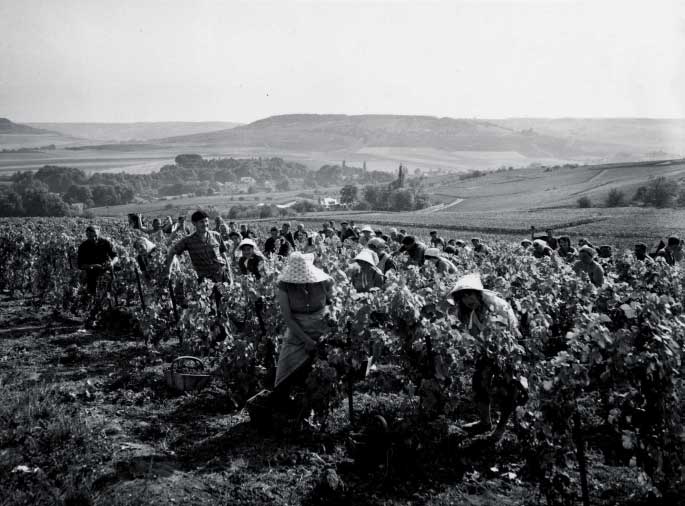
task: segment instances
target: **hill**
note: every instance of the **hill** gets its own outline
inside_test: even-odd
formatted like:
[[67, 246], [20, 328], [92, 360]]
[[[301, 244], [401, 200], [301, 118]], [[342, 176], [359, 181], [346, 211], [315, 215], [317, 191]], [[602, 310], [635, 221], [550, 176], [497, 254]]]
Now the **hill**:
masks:
[[564, 138], [575, 142], [584, 143], [588, 141], [597, 141], [618, 146], [633, 146], [646, 154], [661, 158], [681, 156], [685, 153], [685, 119], [618, 118], [510, 118], [493, 120], [492, 122], [503, 127], [519, 131], [532, 131], [538, 134]]
[[28, 149], [51, 145], [60, 146], [71, 144], [79, 139], [53, 131], [22, 124], [15, 123], [6, 118], [0, 118], [0, 149]]
[[495, 211], [504, 212], [556, 208], [576, 208], [579, 197], [588, 197], [594, 204], [603, 205], [609, 190], [616, 189], [622, 191], [629, 200], [639, 187], [647, 184], [650, 178], [662, 176], [675, 183], [685, 182], [685, 159], [664, 161], [624, 163], [578, 166], [562, 166], [554, 168], [529, 168], [512, 171], [494, 172], [475, 178], [461, 179], [453, 175], [436, 177], [426, 179], [427, 190], [435, 201], [446, 203], [438, 212]]
[[36, 128], [29, 126], [15, 123], [6, 118], [0, 118], [0, 135], [11, 135], [15, 134], [30, 135], [38, 135], [53, 134], [56, 132], [49, 131], [44, 129]]
[[113, 142], [132, 141], [143, 141], [165, 137], [198, 134], [219, 130], [227, 130], [239, 125], [239, 123], [225, 122], [150, 122], [116, 123], [83, 122], [85, 123], [30, 123], [34, 127], [48, 129], [68, 136], [95, 141]]
[[297, 114], [269, 117], [240, 127], [203, 134], [168, 138], [163, 142], [202, 145], [248, 146], [303, 151], [326, 151], [341, 150], [351, 152], [368, 152], [373, 155], [373, 149], [384, 148], [397, 148], [430, 149], [448, 152], [462, 151], [518, 153], [528, 158], [542, 158], [573, 159], [587, 157], [602, 157], [615, 150], [616, 146], [606, 146], [590, 140], [581, 144], [549, 135], [517, 131], [486, 121], [467, 119], [442, 118], [426, 116], [362, 115], [358, 116]]

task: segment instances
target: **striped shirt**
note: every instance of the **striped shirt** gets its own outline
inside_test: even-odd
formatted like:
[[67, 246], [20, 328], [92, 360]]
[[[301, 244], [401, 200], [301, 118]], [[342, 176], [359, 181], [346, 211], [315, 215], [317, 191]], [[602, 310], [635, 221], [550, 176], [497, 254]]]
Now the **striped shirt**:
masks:
[[184, 237], [173, 246], [173, 250], [176, 255], [181, 255], [183, 252], [188, 251], [193, 266], [200, 278], [209, 278], [215, 281], [221, 280], [224, 267], [225, 267], [225, 261], [221, 254], [229, 252], [219, 233], [214, 231], [208, 231], [206, 238], [202, 237], [196, 232], [191, 235]]

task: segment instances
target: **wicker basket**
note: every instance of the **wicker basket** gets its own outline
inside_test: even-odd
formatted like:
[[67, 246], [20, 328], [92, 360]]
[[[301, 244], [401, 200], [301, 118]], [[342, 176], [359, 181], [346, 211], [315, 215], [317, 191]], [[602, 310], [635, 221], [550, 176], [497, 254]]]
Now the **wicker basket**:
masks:
[[[165, 371], [165, 378], [168, 386], [180, 391], [189, 391], [202, 389], [211, 381], [211, 375], [204, 373], [204, 364], [199, 358], [191, 356], [182, 356], [175, 359]], [[198, 371], [193, 373], [181, 372], [177, 372], [182, 364], [186, 365], [190, 364]]]

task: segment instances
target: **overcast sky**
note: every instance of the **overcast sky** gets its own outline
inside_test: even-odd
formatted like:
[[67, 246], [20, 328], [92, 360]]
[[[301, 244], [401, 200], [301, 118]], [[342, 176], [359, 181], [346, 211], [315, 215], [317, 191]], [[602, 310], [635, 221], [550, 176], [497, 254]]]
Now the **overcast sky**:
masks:
[[685, 9], [673, 1], [513, 1], [444, 2], [272, 1], [267, 2], [106, 0], [0, 0], [0, 115], [16, 121], [191, 121], [218, 120], [248, 122], [267, 116], [286, 113], [417, 114], [457, 117], [685, 117]]

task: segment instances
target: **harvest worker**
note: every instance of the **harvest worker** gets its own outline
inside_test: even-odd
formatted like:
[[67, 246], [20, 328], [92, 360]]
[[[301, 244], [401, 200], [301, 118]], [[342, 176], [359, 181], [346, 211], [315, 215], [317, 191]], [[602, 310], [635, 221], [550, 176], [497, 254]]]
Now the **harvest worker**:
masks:
[[670, 236], [668, 240], [667, 244], [665, 248], [661, 249], [656, 253], [656, 258], [660, 257], [664, 259], [668, 265], [672, 266], [682, 260], [683, 256], [682, 250], [682, 246], [681, 242], [679, 238], [675, 236]]
[[456, 266], [450, 261], [446, 258], [442, 257], [438, 248], [428, 248], [425, 252], [425, 260], [429, 263], [433, 263], [436, 268], [438, 273], [443, 274], [456, 274], [457, 270]]
[[181, 239], [168, 250], [166, 271], [168, 276], [170, 272], [173, 261], [176, 255], [181, 255], [187, 250], [189, 254], [192, 264], [198, 276], [200, 282], [208, 278], [214, 282], [232, 282], [230, 270], [226, 268], [231, 264], [226, 256], [229, 250], [218, 232], [209, 230], [209, 217], [205, 212], [198, 210], [192, 214], [191, 220], [196, 230], [192, 235], [187, 235]]
[[482, 243], [480, 238], [475, 237], [470, 240], [473, 246], [474, 255], [477, 257], [481, 257], [486, 256], [490, 254], [490, 249]]
[[385, 274], [392, 269], [396, 270], [396, 265], [392, 257], [387, 251], [387, 241], [378, 237], [374, 237], [367, 243], [367, 247], [372, 251], [378, 255], [378, 262], [377, 266], [383, 274]]
[[594, 260], [596, 253], [594, 249], [586, 245], [580, 248], [579, 253], [579, 260], [573, 265], [573, 269], [579, 276], [581, 272], [585, 272], [589, 277], [592, 283], [596, 286], [602, 286], [604, 282], [604, 272], [601, 266]]
[[430, 241], [431, 247], [436, 248], [440, 248], [445, 249], [443, 248], [447, 245], [445, 241], [442, 237], [438, 236], [438, 234], [437, 230], [434, 230], [430, 231], [430, 237], [431, 237]]
[[[304, 383], [311, 369], [318, 339], [323, 335], [327, 327], [326, 323], [327, 307], [331, 300], [333, 281], [326, 273], [313, 265], [313, 256], [297, 252], [293, 252], [278, 279], [278, 300], [286, 326], [286, 331], [279, 352], [274, 390], [271, 396], [272, 407], [282, 410], [288, 402], [293, 388]], [[301, 415], [308, 414], [306, 409], [302, 409]]]
[[558, 238], [558, 248], [557, 252], [560, 257], [567, 260], [571, 260], [575, 258], [578, 254], [576, 249], [571, 245], [571, 241], [569, 236], [562, 236]]
[[409, 263], [415, 265], [422, 266], [425, 261], [425, 255], [426, 247], [422, 242], [417, 242], [414, 236], [408, 235], [403, 238], [401, 243], [402, 245], [400, 249], [394, 254], [405, 253], [409, 256]]
[[266, 239], [264, 244], [263, 253], [268, 256], [268, 255], [275, 254], [279, 235], [279, 231], [277, 227], [273, 226], [270, 230], [270, 237]]
[[551, 257], [553, 255], [553, 251], [551, 247], [544, 240], [540, 239], [535, 239], [533, 242], [533, 246], [532, 253], [535, 258]]
[[634, 245], [634, 255], [636, 260], [642, 262], [646, 265], [654, 265], [654, 260], [647, 253], [647, 245], [644, 243], [638, 243]]
[[368, 225], [365, 225], [361, 230], [361, 234], [359, 237], [359, 243], [363, 245], [366, 245], [370, 239], [374, 236], [374, 231], [372, 227]]
[[112, 244], [106, 239], [99, 237], [99, 227], [90, 224], [86, 229], [86, 235], [87, 239], [79, 246], [77, 260], [78, 268], [84, 271], [86, 276], [86, 286], [89, 294], [95, 295], [96, 291], [98, 278], [104, 273], [111, 270], [118, 260], [117, 256], [113, 249]]
[[511, 333], [514, 338], [519, 338], [518, 321], [510, 305], [495, 293], [484, 289], [479, 274], [468, 274], [459, 279], [449, 295], [448, 302], [456, 306], [456, 316], [470, 334], [482, 345], [477, 358], [472, 382], [475, 400], [480, 419], [477, 423], [467, 425], [465, 428], [474, 433], [489, 432], [492, 428], [491, 403], [495, 390], [506, 393], [501, 406], [501, 415], [493, 436], [496, 441], [501, 438], [508, 420], [516, 405], [526, 397], [527, 379], [515, 376], [512, 365], [501, 367], [497, 358], [490, 355], [487, 350], [489, 343], [484, 341], [488, 335], [502, 328]]
[[385, 280], [385, 276], [377, 266], [378, 262], [378, 256], [371, 249], [364, 249], [358, 253], [349, 267], [346, 273], [349, 278], [351, 283], [358, 292], [367, 292], [374, 288], [381, 288]]
[[190, 234], [190, 230], [185, 221], [185, 215], [180, 215], [176, 224], [173, 225], [172, 230], [172, 235], [176, 238], [181, 236], [185, 236]]
[[343, 221], [339, 224], [341, 225], [340, 236], [340, 240], [343, 242], [348, 239], [352, 241], [356, 242], [360, 239], [357, 234], [353, 229], [348, 226], [348, 222]]
[[[285, 221], [282, 225], [281, 232], [280, 234], [283, 239], [288, 242], [293, 249], [295, 249], [295, 240], [291, 231], [290, 230], [290, 223]], [[284, 255], [278, 254], [282, 256], [287, 256], [287, 254]], [[289, 253], [289, 247], [288, 250]]]
[[265, 272], [264, 267], [264, 258], [258, 248], [256, 243], [251, 239], [243, 239], [238, 246], [238, 248], [241, 252], [241, 257], [239, 258], [238, 263], [241, 274], [245, 275], [250, 274], [254, 275], [256, 279], [260, 279]]

